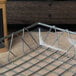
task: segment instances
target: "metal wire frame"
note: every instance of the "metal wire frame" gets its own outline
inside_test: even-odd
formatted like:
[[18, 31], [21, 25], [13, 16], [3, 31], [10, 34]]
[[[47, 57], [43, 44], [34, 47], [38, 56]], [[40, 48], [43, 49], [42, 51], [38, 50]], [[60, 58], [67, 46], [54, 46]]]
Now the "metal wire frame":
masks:
[[[65, 31], [68, 33], [76, 34], [76, 33], [66, 30], [60, 29], [61, 28], [57, 28], [54, 26], [47, 26], [46, 24], [40, 23], [35, 24], [33, 25], [23, 29], [10, 35], [9, 36], [4, 38], [4, 39], [10, 37], [11, 37], [10, 45], [9, 52], [8, 57], [8, 61], [9, 63], [5, 65], [5, 68], [7, 68], [7, 71], [6, 71], [0, 74], [3, 75], [8, 72], [11, 71], [16, 72], [14, 73], [17, 73], [12, 76], [20, 75], [18, 74], [24, 75], [20, 73], [24, 72], [28, 70], [32, 72], [29, 76], [31, 76], [35, 74], [42, 75], [38, 73], [40, 70], [44, 69], [48, 66], [50, 65], [55, 66], [56, 66], [54, 69], [51, 70], [45, 69], [48, 70], [47, 74], [46, 72], [44, 76], [47, 76], [49, 73], [54, 72], [55, 74], [60, 76], [66, 72], [70, 70], [68, 69], [72, 69], [71, 68], [76, 66], [76, 64], [70, 64], [69, 61], [71, 60], [75, 60], [74, 57], [75, 56], [69, 57], [65, 56], [66, 53], [58, 54], [58, 51], [57, 50], [48, 56], [46, 54], [47, 57], [41, 60], [35, 57], [38, 57], [40, 55], [45, 55], [43, 54], [44, 52], [49, 50], [49, 48], [47, 48], [42, 52], [37, 55], [26, 61], [25, 61], [19, 65], [16, 65], [14, 62], [13, 64], [17, 66], [15, 67], [10, 69], [6, 67], [6, 65], [10, 64], [11, 63], [16, 61], [17, 60], [11, 61], [9, 61], [9, 56], [10, 52], [14, 57], [16, 57], [14, 53], [11, 51], [10, 50], [12, 48], [13, 36], [15, 34], [17, 34], [18, 37], [18, 33], [22, 32], [23, 33], [21, 37], [20, 35], [20, 39], [22, 40], [23, 49], [24, 48], [24, 44], [26, 44], [31, 51], [29, 53], [25, 54], [21, 57], [20, 57], [16, 60], [20, 59], [23, 60], [21, 58], [28, 55], [33, 52], [36, 52], [37, 48], [41, 48], [39, 47], [43, 48], [40, 46], [39, 45], [32, 35], [29, 31], [28, 29], [33, 27], [37, 25], [42, 25], [43, 26], [50, 27], [50, 29], [46, 35], [45, 39], [43, 40], [45, 41], [47, 39], [48, 35], [51, 30], [51, 28], [54, 28], [56, 33], [56, 29], [63, 31], [59, 36], [58, 35], [53, 44], [54, 45], [58, 39], [62, 36]], [[30, 47], [28, 43], [24, 40], [24, 35], [25, 29], [27, 31], [30, 36], [38, 46], [34, 49]], [[64, 73], [63, 71], [61, 74], [57, 74], [57, 73], [53, 71], [59, 68], [64, 69]], [[20, 66], [26, 63], [28, 62], [33, 65], [31, 66], [27, 68], [22, 67]], [[62, 65], [66, 63], [72, 66], [68, 67], [70, 68], [65, 69], [66, 68], [61, 68]], [[34, 64], [33, 64], [30, 62], [28, 61], [33, 60], [31, 59], [35, 59], [40, 60], [40, 61]], [[35, 66], [39, 67], [41, 68], [35, 71], [32, 71], [29, 69]], [[54, 62], [57, 61], [57, 60], [63, 62], [63, 63], [57, 66], [57, 65], [53, 65]], [[42, 67], [37, 65], [39, 63], [43, 62], [43, 61], [47, 63], [46, 65]], [[23, 68], [23, 70], [19, 72], [14, 71], [15, 68], [18, 68], [19, 67]], [[66, 57], [69, 59], [65, 61], [59, 60], [61, 57]], [[44, 61], [48, 58], [50, 58], [54, 59], [52, 62], [48, 62]], [[61, 55], [59, 57], [55, 59], [55, 58], [51, 57], [52, 56], [54, 55], [55, 54]], [[68, 52], [73, 46], [72, 44], [68, 49]], [[75, 72], [71, 71], [70, 72], [74, 73], [75, 76], [76, 73]], [[24, 49], [22, 50], [24, 53]]]
[[[29, 67], [29, 68], [24, 69], [24, 70], [20, 71], [19, 73], [16, 73], [16, 75], [20, 74], [22, 72], [26, 71], [26, 70], [29, 70], [29, 68], [32, 68], [34, 66], [39, 63], [48, 58], [47, 57], [46, 58], [38, 62], [39, 62]], [[66, 63], [74, 57], [70, 58], [67, 61], [63, 62], [63, 64]], [[48, 65], [51, 65], [51, 63], [55, 62], [55, 60], [50, 63], [49, 63], [47, 61]], [[51, 57], [52, 55], [56, 54], [57, 51], [51, 54]], [[33, 74], [37, 73], [37, 71], [40, 71], [40, 70], [38, 70], [32, 73]], [[57, 68], [62, 65], [62, 64], [56, 67]], [[42, 67], [43, 68], [46, 66]], [[71, 66], [73, 66], [71, 65]], [[62, 55], [61, 55], [62, 56]], [[59, 57], [58, 58], [59, 58]], [[47, 65], [46, 65], [47, 66]], [[39, 66], [38, 66], [39, 67]], [[41, 68], [40, 68], [41, 69]], [[66, 70], [66, 69], [65, 69]], [[15, 76], [15, 75], [14, 76]], [[30, 76], [31, 76], [31, 75]]]
[[[59, 68], [59, 66], [60, 66], [65, 63], [66, 63], [73, 58], [74, 57], [70, 58], [64, 62], [60, 65], [56, 67], [56, 68], [54, 69]], [[48, 64], [45, 66], [50, 65], [54, 62], [59, 58], [63, 56], [62, 54], [61, 56], [55, 59], [54, 57], [55, 60], [49, 63], [47, 61]], [[33, 65], [30, 67], [30, 68], [39, 63], [48, 58], [47, 56], [46, 58]], [[26, 70], [24, 70], [18, 73], [16, 73], [16, 75], [20, 74], [22, 72]], [[56, 54], [57, 51], [55, 51], [55, 52], [51, 54], [51, 56], [55, 54]], [[36, 56], [35, 57], [35, 58], [44, 52], [45, 51], [42, 52]], [[22, 64], [18, 65], [14, 68], [13, 69], [17, 68], [16, 67], [21, 65], [24, 64], [23, 62]], [[34, 58], [33, 56], [32, 60]], [[29, 70], [28, 67], [27, 70]], [[10, 68], [9, 71], [11, 71]], [[42, 67], [43, 68], [46, 66]], [[65, 70], [67, 71], [66, 68]], [[37, 71], [39, 71], [38, 69]], [[50, 56], [49, 55], [49, 57], [50, 57]], [[30, 58], [30, 60], [31, 60], [31, 59]], [[72, 66], [72, 65], [71, 64], [71, 66]], [[8, 72], [8, 71], [7, 70], [7, 72]], [[34, 72], [34, 74], [35, 74], [35, 73]]]
[[[10, 60], [10, 55], [11, 53], [14, 57], [18, 57], [11, 51], [13, 43], [13, 38], [15, 34], [13, 33], [9, 36], [5, 38], [7, 38], [11, 37], [9, 45], [9, 49], [8, 46], [7, 47], [1, 39], [1, 42], [0, 40], [1, 44], [5, 45], [5, 46], [8, 50], [8, 63], [0, 66], [1, 67], [2, 67], [10, 63], [15, 62]], [[40, 46], [38, 44], [31, 34], [30, 32], [29, 34], [38, 46], [34, 49], [30, 47], [28, 43], [24, 40], [24, 33], [25, 31], [23, 27], [22, 31], [20, 29], [19, 34], [21, 31], [23, 33], [21, 37], [20, 35], [20, 38], [22, 41], [23, 50], [22, 50], [24, 53], [24, 44], [31, 50], [33, 50], [38, 49], [36, 48]], [[28, 29], [27, 31], [29, 32]], [[18, 37], [18, 32], [17, 35]], [[26, 54], [25, 53], [25, 55], [26, 55]]]

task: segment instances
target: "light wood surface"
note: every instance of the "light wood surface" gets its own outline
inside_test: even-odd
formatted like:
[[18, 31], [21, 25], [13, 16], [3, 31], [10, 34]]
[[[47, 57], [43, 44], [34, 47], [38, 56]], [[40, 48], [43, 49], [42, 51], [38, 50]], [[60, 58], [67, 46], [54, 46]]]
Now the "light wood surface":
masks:
[[[37, 76], [39, 74], [41, 76], [42, 76], [48, 72], [49, 71], [53, 69], [62, 64], [63, 64], [63, 65], [52, 72], [51, 72], [46, 76], [59, 76], [55, 73], [59, 73], [59, 74], [65, 71], [65, 70], [64, 69], [67, 69], [72, 65], [76, 64], [76, 60], [73, 60], [73, 59], [68, 62], [69, 63], [63, 63], [69, 59], [69, 58], [65, 56], [62, 57], [57, 60], [55, 60], [55, 59], [61, 56], [59, 53], [63, 54], [63, 52], [59, 52], [54, 54], [51, 56], [47, 58], [46, 58], [46, 57], [55, 52], [55, 50], [48, 50], [50, 51], [46, 50], [44, 53], [45, 48], [43, 48], [39, 47], [39, 48], [35, 50], [35, 52], [30, 53], [27, 55], [26, 55], [18, 60], [0, 69], [0, 73], [4, 72], [8, 70], [9, 70], [9, 71], [5, 73], [6, 76], [10, 76], [8, 75], [13, 76], [14, 74], [21, 72], [18, 76], [22, 76], [23, 75], [27, 76], [31, 74], [39, 69], [43, 67], [54, 60], [53, 64], [51, 64], [45, 67], [49, 70], [47, 70], [44, 68], [39, 71], [33, 75], [31, 76]], [[15, 58], [22, 56], [24, 54], [22, 50], [23, 46], [22, 48], [22, 42], [20, 38], [18, 37], [16, 38], [15, 38], [13, 42], [13, 46], [11, 50], [16, 56], [17, 54], [17, 57]], [[8, 63], [8, 56], [9, 52], [3, 52], [5, 53], [1, 53], [0, 56], [0, 63], [4, 64], [7, 63]], [[30, 47], [35, 48], [33, 47], [37, 47], [35, 43], [34, 43], [32, 39], [27, 32], [26, 34], [25, 32], [25, 38], [24, 36], [25, 41], [27, 41], [30, 46]], [[64, 33], [62, 37], [62, 41], [61, 44], [63, 43], [62, 47], [63, 46], [65, 47], [64, 50], [68, 45], [69, 47], [69, 43], [65, 42], [68, 40], [64, 40], [67, 38], [63, 38], [68, 34]], [[50, 42], [54, 40], [55, 35], [56, 34], [52, 33], [48, 36], [47, 42], [51, 43]], [[38, 39], [38, 33], [33, 32], [32, 34], [33, 36], [37, 41], [38, 42], [39, 42]], [[64, 73], [64, 76], [69, 76], [67, 75], [72, 76], [73, 74], [73, 73], [69, 71], [68, 71]], [[24, 52], [25, 50], [25, 54], [33, 50], [30, 50], [25, 44], [24, 50], [25, 48]], [[21, 71], [33, 65], [34, 63], [35, 65], [38, 61], [39, 63], [36, 65], [27, 70], [23, 71], [22, 73]], [[74, 72], [76, 72], [76, 66], [75, 66], [70, 69]], [[15, 59], [10, 53], [10, 60]], [[69, 52], [70, 58], [73, 54], [73, 49], [70, 50], [72, 51], [71, 54]], [[12, 70], [10, 70], [11, 69], [17, 66], [17, 64], [18, 66], [19, 64], [20, 66]], [[45, 37], [46, 33], [45, 32], [41, 35], [44, 37]], [[47, 59], [43, 60], [45, 61], [39, 62], [39, 61], [45, 58]], [[30, 59], [31, 60], [26, 63], [24, 62], [28, 60]], [[76, 38], [76, 36], [74, 35], [71, 36], [74, 38]], [[43, 54], [41, 54], [39, 53], [43, 52]], [[5, 67], [8, 68], [8, 69], [5, 69]], [[40, 54], [39, 56], [36, 55]], [[21, 64], [22, 64], [21, 66], [20, 63]], [[62, 68], [63, 68], [64, 68], [63, 70]], [[35, 57], [36, 56], [38, 57]], [[36, 58], [33, 58], [34, 57]], [[32, 58], [34, 59], [31, 59]], [[24, 68], [21, 68], [22, 67]]]
[[6, 52], [7, 49], [5, 48], [0, 48], [0, 53]]
[[0, 0], [0, 5], [2, 2], [2, 4], [6, 3], [7, 0]]

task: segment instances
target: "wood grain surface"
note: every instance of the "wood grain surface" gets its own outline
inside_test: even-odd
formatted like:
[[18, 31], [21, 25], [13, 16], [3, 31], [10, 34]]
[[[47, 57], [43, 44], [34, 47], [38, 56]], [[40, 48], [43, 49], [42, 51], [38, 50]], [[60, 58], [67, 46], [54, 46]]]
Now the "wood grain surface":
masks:
[[[44, 75], [49, 76], [58, 76], [59, 74], [63, 74], [65, 76], [69, 76], [67, 75], [71, 76], [76, 72], [76, 68], [75, 63], [76, 65], [76, 61], [75, 59], [71, 59], [74, 53], [73, 51], [74, 49], [69, 50], [72, 52], [68, 54], [69, 57], [65, 56], [67, 55], [62, 56], [60, 55], [63, 55], [63, 52], [62, 52], [57, 51], [56, 53], [56, 50], [49, 49], [45, 50], [47, 48], [42, 47], [44, 48], [39, 47], [39, 48], [35, 50], [36, 51], [30, 53], [15, 61], [15, 62], [5, 66], [6, 67], [0, 68], [0, 73], [3, 75], [10, 76], [8, 75], [12, 76], [18, 74], [16, 75], [23, 76], [21, 75], [28, 76], [39, 76], [37, 75], [42, 76]], [[14, 39], [13, 48], [11, 49], [13, 53], [14, 52], [16, 56], [17, 54], [17, 57], [19, 57], [23, 55], [22, 46], [22, 41], [18, 38], [20, 37], [18, 37]], [[6, 53], [1, 53], [0, 56], [0, 63], [4, 64], [8, 62], [8, 56], [9, 52], [4, 52]], [[31, 37], [30, 38], [29, 34], [25, 33], [25, 37], [24, 37], [26, 41], [27, 41], [30, 46], [30, 47], [34, 48], [38, 46], [33, 42], [33, 41]], [[70, 45], [70, 44], [66, 42], [68, 40], [64, 40], [68, 37], [66, 37], [67, 35], [65, 32], [62, 37], [62, 41], [59, 43], [63, 44], [62, 43], [64, 44], [61, 46], [65, 46], [63, 48], [65, 49], [66, 47]], [[47, 38], [47, 39], [46, 43], [50, 42], [49, 43], [52, 41], [52, 43], [55, 37], [55, 34], [53, 33], [51, 33]], [[30, 33], [34, 36], [33, 37], [38, 41], [36, 42], [40, 42], [38, 40], [38, 33], [36, 32], [31, 33], [33, 32]], [[31, 50], [25, 45], [25, 53], [25, 54], [31, 51], [33, 50]], [[44, 32], [42, 33], [43, 39], [46, 35], [46, 32]], [[10, 59], [14, 59], [14, 58], [10, 53]], [[71, 35], [73, 36], [71, 37], [75, 39], [76, 37], [75, 35]], [[59, 67], [56, 69], [54, 68]], [[28, 49], [30, 50], [26, 50], [26, 49]], [[60, 33], [62, 32], [57, 32]], [[54, 71], [51, 71], [52, 70]]]

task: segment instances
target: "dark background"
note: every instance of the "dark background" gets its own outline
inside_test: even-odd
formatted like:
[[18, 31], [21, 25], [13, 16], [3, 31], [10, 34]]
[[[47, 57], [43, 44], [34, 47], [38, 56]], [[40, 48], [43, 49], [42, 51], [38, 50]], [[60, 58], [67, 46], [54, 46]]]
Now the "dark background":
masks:
[[0, 38], [3, 37], [3, 19], [2, 16], [3, 18], [2, 13], [2, 9], [0, 9]]
[[[9, 24], [8, 22], [8, 30], [10, 31], [12, 29], [16, 30], [15, 31], [23, 28], [24, 27], [30, 26], [32, 24]], [[71, 30], [72, 31], [76, 31], [76, 24], [58, 24], [56, 25], [55, 23], [55, 26], [62, 28]], [[6, 0], [9, 1], [76, 1], [76, 0]], [[54, 24], [49, 24], [52, 25]], [[11, 9], [11, 8], [10, 7], [10, 9]]]

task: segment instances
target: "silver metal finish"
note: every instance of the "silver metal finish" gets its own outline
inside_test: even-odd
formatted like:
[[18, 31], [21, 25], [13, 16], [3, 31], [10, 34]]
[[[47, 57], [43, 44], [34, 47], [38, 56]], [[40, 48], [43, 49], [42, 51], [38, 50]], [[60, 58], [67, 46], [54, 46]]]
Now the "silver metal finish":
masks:
[[[7, 76], [11, 73], [12, 76], [19, 76], [17, 75], [22, 76], [48, 76], [54, 74], [56, 76], [65, 76], [66, 74], [67, 73], [74, 76], [76, 75], [76, 70], [75, 72], [76, 66], [76, 47], [74, 45], [76, 44], [71, 44], [68, 39], [68, 38], [73, 39], [73, 37], [72, 36], [76, 34], [76, 32], [74, 32], [67, 30], [63, 29], [53, 26], [42, 23], [36, 23], [26, 28], [24, 28], [16, 32], [15, 32], [8, 36], [0, 39], [1, 44], [4, 44], [4, 40], [8, 38], [9, 46], [6, 46], [5, 44], [6, 49], [8, 47], [8, 50], [6, 58], [5, 59], [4, 57], [5, 61], [6, 62], [2, 61], [2, 58], [0, 58], [0, 70], [1, 68], [0, 72], [0, 76]], [[63, 45], [64, 40], [64, 38], [66, 43], [67, 41], [66, 47], [63, 47], [66, 45]], [[48, 31], [44, 32], [42, 30], [48, 29]], [[39, 31], [35, 31], [33, 30], [34, 26], [36, 28], [34, 29]], [[63, 71], [58, 71], [60, 69]], [[33, 70], [31, 69], [36, 68]], [[43, 29], [41, 28], [42, 26], [43, 28]], [[75, 36], [74, 39], [75, 41]], [[51, 68], [48, 67], [53, 67]], [[53, 28], [53, 32], [52, 30]], [[43, 66], [42, 64], [43, 62]], [[66, 66], [67, 64], [67, 68]], [[43, 72], [44, 70], [44, 74]]]

